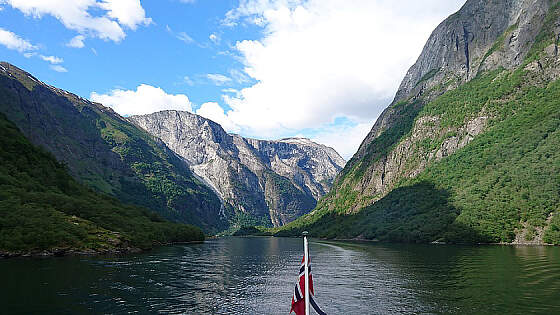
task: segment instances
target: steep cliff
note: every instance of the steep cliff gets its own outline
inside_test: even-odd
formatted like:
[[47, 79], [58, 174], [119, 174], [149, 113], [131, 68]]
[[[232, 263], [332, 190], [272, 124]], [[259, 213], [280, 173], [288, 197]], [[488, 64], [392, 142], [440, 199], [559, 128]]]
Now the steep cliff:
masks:
[[538, 0], [516, 0], [494, 1], [468, 0], [462, 8], [439, 25], [429, 38], [419, 58], [406, 74], [393, 101], [379, 118], [353, 158], [348, 162], [331, 191], [311, 214], [284, 228], [283, 233], [296, 233], [305, 227], [328, 237], [359, 237], [400, 241], [501, 242], [559, 242], [560, 179], [559, 126], [560, 108], [556, 105], [559, 89], [560, 61], [558, 57], [558, 40], [560, 32], [558, 1]]
[[268, 141], [244, 138], [238, 135], [230, 135], [219, 125], [212, 121], [188, 112], [172, 111], [163, 111], [147, 115], [128, 117], [129, 120], [163, 141], [177, 154], [186, 159], [194, 172], [216, 191], [228, 208], [234, 210], [234, 216], [248, 217], [258, 224], [280, 226], [308, 212], [315, 207], [316, 201], [328, 192], [334, 179], [346, 162], [333, 149], [302, 138], [292, 138], [275, 141]]
[[0, 110], [14, 123], [32, 143], [45, 149], [53, 154], [58, 161], [66, 164], [71, 174], [81, 182], [101, 192], [114, 196], [123, 202], [144, 206], [156, 211], [166, 218], [197, 225], [208, 231], [216, 231], [226, 228], [227, 222], [223, 215], [219, 198], [205, 185], [192, 174], [184, 160], [167, 148], [164, 143], [128, 122], [109, 108], [43, 83], [28, 73], [3, 61], [0, 65]]

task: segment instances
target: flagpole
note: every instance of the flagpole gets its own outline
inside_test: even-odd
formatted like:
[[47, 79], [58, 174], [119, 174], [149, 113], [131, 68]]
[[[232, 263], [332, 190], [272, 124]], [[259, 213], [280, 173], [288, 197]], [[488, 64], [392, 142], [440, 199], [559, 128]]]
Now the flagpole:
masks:
[[302, 233], [304, 240], [304, 265], [305, 275], [304, 273], [305, 279], [305, 291], [304, 295], [305, 299], [305, 315], [310, 315], [309, 306], [310, 297], [309, 294], [309, 277], [308, 266], [309, 262], [308, 249], [308, 244], [307, 237], [308, 233], [309, 232], [305, 231]]

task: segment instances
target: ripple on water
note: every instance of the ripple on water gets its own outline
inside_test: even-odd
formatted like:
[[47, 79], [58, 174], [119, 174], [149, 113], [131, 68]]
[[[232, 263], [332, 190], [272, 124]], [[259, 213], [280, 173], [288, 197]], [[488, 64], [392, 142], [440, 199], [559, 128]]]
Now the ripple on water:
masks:
[[[16, 313], [89, 313], [234, 314], [287, 314], [302, 254], [301, 239], [263, 238], [227, 238], [210, 240], [205, 243], [165, 247], [143, 254], [118, 257], [60, 258], [37, 260], [0, 260], [0, 277], [3, 281], [1, 296], [7, 301], [6, 307]], [[332, 314], [503, 314], [520, 313], [547, 314], [560, 313], [560, 248], [548, 247], [480, 246], [476, 247], [372, 244], [310, 241], [317, 301], [327, 313]], [[28, 296], [36, 297], [33, 301], [24, 303]]]

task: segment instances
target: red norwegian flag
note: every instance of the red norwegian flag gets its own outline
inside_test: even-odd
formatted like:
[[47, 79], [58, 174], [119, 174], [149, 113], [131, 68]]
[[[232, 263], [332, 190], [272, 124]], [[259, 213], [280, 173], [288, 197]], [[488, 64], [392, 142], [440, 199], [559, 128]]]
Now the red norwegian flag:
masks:
[[[302, 260], [298, 278], [298, 282], [296, 283], [294, 293], [292, 299], [292, 303], [290, 313], [295, 312], [296, 315], [306, 315], [305, 312], [305, 262], [304, 264], [305, 256]], [[310, 295], [309, 299], [311, 305], [316, 312], [320, 315], [326, 315], [318, 306], [315, 302], [313, 298], [314, 294], [313, 281], [311, 271], [311, 263], [309, 260], [308, 267], [309, 289]]]

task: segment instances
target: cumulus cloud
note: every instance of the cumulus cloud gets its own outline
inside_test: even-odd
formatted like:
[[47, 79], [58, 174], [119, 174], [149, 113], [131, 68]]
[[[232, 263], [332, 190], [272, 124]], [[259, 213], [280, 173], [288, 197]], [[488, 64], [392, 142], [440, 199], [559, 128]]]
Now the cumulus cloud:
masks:
[[125, 29], [135, 30], [140, 25], [147, 25], [153, 22], [151, 19], [146, 17], [145, 12], [139, 0], [48, 0], [4, 0], [3, 2], [22, 12], [26, 15], [36, 18], [40, 18], [45, 15], [51, 15], [60, 21], [66, 28], [77, 31], [81, 34], [119, 42], [125, 38]]
[[58, 72], [64, 73], [69, 71], [64, 67], [60, 65], [51, 65], [50, 68], [55, 71]]
[[[0, 44], [11, 50], [15, 50], [21, 53], [27, 52], [29, 51], [36, 50], [38, 46], [32, 45], [29, 41], [24, 39], [20, 37], [14, 33], [4, 29], [0, 27]], [[30, 56], [32, 56], [32, 53], [28, 53]]]
[[0, 28], [0, 44], [3, 45], [9, 49], [15, 50], [23, 54], [24, 57], [27, 58], [37, 57], [51, 64], [50, 68], [55, 71], [60, 72], [67, 72], [68, 70], [59, 64], [63, 63], [63, 59], [59, 57], [55, 56], [48, 56], [40, 54], [37, 51], [39, 48], [31, 43], [27, 40], [21, 38], [21, 37], [10, 31]]
[[147, 114], [163, 110], [173, 110], [192, 111], [192, 105], [188, 97], [183, 94], [168, 94], [163, 89], [145, 84], [141, 84], [134, 90], [128, 90], [116, 89], [112, 90], [107, 94], [99, 94], [93, 91], [90, 95], [91, 100], [112, 108], [121, 115], [136, 115]]
[[85, 46], [84, 42], [85, 38], [86, 37], [82, 35], [78, 35], [74, 37], [66, 44], [66, 46], [74, 48], [82, 48]]
[[38, 56], [43, 60], [48, 62], [52, 64], [59, 64], [63, 62], [63, 59], [59, 57], [54, 56], [50, 56], [40, 55]]
[[368, 123], [361, 123], [349, 126], [348, 125], [336, 126], [329, 128], [325, 128], [310, 138], [314, 141], [332, 147], [346, 160], [348, 161], [356, 151], [357, 149], [372, 127], [374, 122], [372, 121]]
[[213, 33], [209, 35], [209, 38], [213, 43], [218, 44], [220, 42], [220, 38], [217, 34]]
[[152, 19], [145, 16], [145, 12], [139, 0], [103, 0], [96, 4], [101, 8], [107, 11], [107, 16], [112, 19], [117, 20], [119, 24], [124, 26], [132, 30], [136, 30], [139, 25], [148, 25], [152, 23]]
[[240, 84], [244, 84], [250, 82], [251, 80], [245, 73], [239, 70], [235, 69], [231, 69], [230, 72], [231, 78]]
[[240, 127], [234, 124], [229, 120], [221, 106], [217, 103], [213, 102], [208, 102], [203, 104], [202, 104], [200, 108], [195, 113], [199, 115], [209, 119], [218, 123], [226, 130], [229, 132], [238, 132], [241, 130]]
[[349, 152], [348, 143], [353, 143], [354, 151], [363, 139], [365, 125], [370, 125], [390, 102], [407, 70], [414, 62], [431, 32], [443, 19], [458, 9], [466, 0], [387, 1], [383, 0], [242, 0], [239, 6], [226, 14], [223, 24], [233, 26], [240, 23], [248, 23], [263, 27], [263, 38], [259, 40], [245, 40], [237, 42], [234, 47], [244, 65], [243, 72], [255, 83], [241, 90], [235, 95], [223, 94], [223, 99], [231, 109], [225, 114], [232, 124], [242, 127], [247, 134], [272, 136], [289, 131], [311, 128], [318, 130], [342, 117], [361, 127], [343, 130], [346, 135], [359, 138], [350, 140], [333, 133], [326, 133], [320, 138], [339, 150]]
[[207, 74], [206, 77], [210, 80], [216, 85], [220, 86], [228, 83], [232, 81], [232, 79], [224, 75], [220, 74]]

